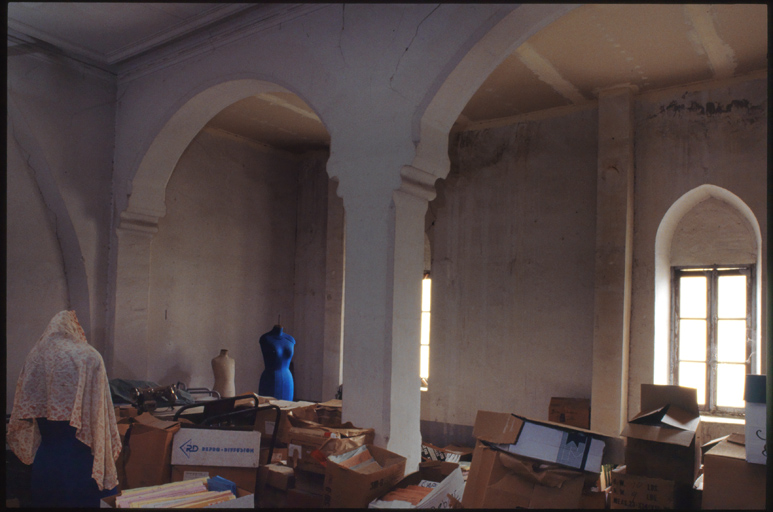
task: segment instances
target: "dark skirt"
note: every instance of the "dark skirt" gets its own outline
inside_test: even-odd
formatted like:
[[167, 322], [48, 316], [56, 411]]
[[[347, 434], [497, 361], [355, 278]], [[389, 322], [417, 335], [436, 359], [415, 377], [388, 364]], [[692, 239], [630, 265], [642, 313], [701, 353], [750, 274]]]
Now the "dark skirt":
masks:
[[37, 421], [41, 436], [41, 442], [32, 465], [30, 479], [30, 490], [31, 506], [45, 508], [57, 507], [78, 508], [99, 508], [100, 499], [117, 493], [117, 488], [101, 491], [92, 477], [93, 456], [89, 447], [75, 438], [76, 430], [66, 421], [49, 421], [39, 417]]

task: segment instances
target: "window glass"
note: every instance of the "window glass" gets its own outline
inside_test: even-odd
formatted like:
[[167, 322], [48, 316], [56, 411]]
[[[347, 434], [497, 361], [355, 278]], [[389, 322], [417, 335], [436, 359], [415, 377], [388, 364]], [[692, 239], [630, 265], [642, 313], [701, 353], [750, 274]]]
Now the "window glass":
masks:
[[707, 322], [704, 320], [679, 320], [679, 360], [706, 361], [707, 347], [706, 343], [707, 331]]
[[746, 276], [740, 275], [732, 276], [720, 276], [718, 280], [718, 286], [719, 290], [718, 297], [718, 314], [719, 318], [746, 318], [747, 311], [746, 296]]
[[702, 276], [696, 276], [694, 277], [682, 277], [680, 280], [680, 316], [683, 318], [706, 318], [706, 314], [707, 279]]
[[718, 364], [717, 373], [717, 405], [720, 407], [744, 407], [745, 403], [743, 399], [743, 394], [745, 383], [746, 367], [742, 364]]
[[705, 405], [706, 385], [706, 366], [704, 363], [684, 362], [679, 362], [679, 386], [686, 387], [697, 388], [698, 404]]
[[746, 320], [718, 320], [717, 335], [717, 359], [721, 362], [727, 362], [744, 363], [746, 359]]

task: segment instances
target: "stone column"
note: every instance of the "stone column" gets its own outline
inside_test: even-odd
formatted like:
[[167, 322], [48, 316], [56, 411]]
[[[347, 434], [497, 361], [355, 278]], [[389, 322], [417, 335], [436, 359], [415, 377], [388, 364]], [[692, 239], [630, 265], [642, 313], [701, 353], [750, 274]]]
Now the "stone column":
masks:
[[124, 212], [117, 230], [118, 248], [116, 272], [115, 311], [111, 373], [113, 378], [148, 380], [148, 312], [150, 269], [150, 245], [153, 237], [158, 230], [158, 218]]
[[350, 195], [343, 194], [346, 213], [346, 256], [343, 373], [343, 419], [363, 427], [374, 427], [376, 434], [375, 444], [408, 458], [406, 472], [414, 471], [421, 459], [419, 355], [421, 279], [423, 270], [424, 220], [428, 200], [434, 193], [431, 185], [435, 178], [431, 174], [406, 166], [402, 172], [402, 181], [398, 190], [360, 190]]
[[628, 382], [631, 300], [633, 217], [634, 154], [633, 114], [635, 90], [627, 85], [603, 91], [598, 96], [598, 157], [594, 327], [591, 429], [612, 436], [618, 436], [627, 422]]

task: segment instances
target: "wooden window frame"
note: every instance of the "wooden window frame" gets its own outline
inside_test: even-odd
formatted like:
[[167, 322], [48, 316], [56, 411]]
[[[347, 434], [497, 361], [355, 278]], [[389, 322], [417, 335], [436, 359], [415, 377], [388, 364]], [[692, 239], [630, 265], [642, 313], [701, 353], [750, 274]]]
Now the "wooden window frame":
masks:
[[669, 359], [669, 384], [679, 384], [679, 293], [680, 277], [692, 275], [697, 276], [702, 275], [707, 277], [707, 324], [706, 391], [705, 403], [699, 406], [702, 413], [716, 416], [735, 417], [744, 417], [743, 407], [721, 407], [717, 405], [717, 302], [717, 285], [719, 276], [734, 275], [743, 275], [747, 278], [746, 345], [746, 374], [753, 373], [754, 363], [757, 356], [754, 345], [756, 337], [756, 266], [752, 264], [737, 265], [675, 266], [671, 268], [671, 329]]

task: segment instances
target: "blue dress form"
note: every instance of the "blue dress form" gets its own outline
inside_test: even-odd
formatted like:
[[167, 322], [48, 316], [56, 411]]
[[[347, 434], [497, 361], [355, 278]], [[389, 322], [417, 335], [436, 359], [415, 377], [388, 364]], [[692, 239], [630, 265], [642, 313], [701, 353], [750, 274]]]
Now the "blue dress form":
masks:
[[41, 437], [41, 443], [35, 455], [30, 474], [30, 489], [31, 507], [44, 509], [61, 507], [72, 508], [99, 508], [101, 498], [117, 494], [118, 488], [100, 491], [92, 476], [93, 456], [89, 447], [76, 438], [76, 429], [66, 421], [50, 421], [44, 418], [36, 418]]
[[282, 400], [292, 401], [294, 397], [294, 380], [289, 368], [294, 351], [295, 341], [293, 337], [283, 332], [282, 325], [275, 325], [272, 330], [262, 335], [259, 340], [265, 366], [259, 382], [259, 395], [272, 397]]

